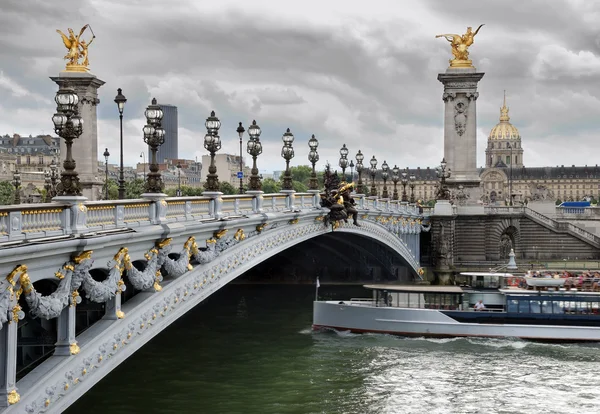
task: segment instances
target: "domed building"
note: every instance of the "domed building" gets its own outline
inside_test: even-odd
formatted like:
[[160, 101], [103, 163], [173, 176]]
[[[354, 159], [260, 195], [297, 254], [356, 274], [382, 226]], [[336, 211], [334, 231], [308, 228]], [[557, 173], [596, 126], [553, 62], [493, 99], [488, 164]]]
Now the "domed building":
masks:
[[508, 114], [509, 109], [506, 105], [506, 97], [505, 95], [503, 105], [500, 110], [500, 122], [492, 128], [488, 138], [488, 144], [486, 150], [486, 167], [505, 167], [512, 164], [513, 168], [523, 167], [523, 150], [521, 146], [521, 137], [517, 128], [510, 123], [510, 118]]

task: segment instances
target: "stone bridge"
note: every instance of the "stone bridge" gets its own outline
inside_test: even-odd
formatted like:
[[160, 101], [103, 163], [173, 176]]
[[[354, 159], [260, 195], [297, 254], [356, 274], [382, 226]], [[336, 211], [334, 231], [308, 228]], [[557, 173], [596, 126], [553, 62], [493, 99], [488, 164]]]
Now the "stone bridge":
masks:
[[361, 227], [343, 223], [338, 226], [325, 226], [324, 219], [329, 210], [320, 207], [318, 192], [144, 199], [63, 204], [59, 203], [0, 207], [0, 261], [4, 274], [0, 282], [0, 413], [61, 412], [134, 352], [178, 318], [223, 286], [264, 260], [299, 243], [329, 232], [347, 232], [376, 240], [396, 252], [416, 275], [420, 275], [420, 232], [429, 230], [429, 224], [414, 205], [356, 194]]

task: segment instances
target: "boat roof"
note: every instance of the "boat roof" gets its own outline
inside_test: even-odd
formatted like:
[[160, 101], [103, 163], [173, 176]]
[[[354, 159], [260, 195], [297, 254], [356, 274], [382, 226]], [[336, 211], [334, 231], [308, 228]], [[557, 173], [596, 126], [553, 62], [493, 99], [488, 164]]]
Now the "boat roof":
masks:
[[485, 276], [506, 277], [514, 277], [514, 275], [510, 273], [506, 273], [486, 272], [461, 272], [460, 275], [469, 276]]
[[449, 285], [445, 286], [439, 285], [395, 285], [378, 284], [374, 285], [364, 285], [364, 287], [368, 289], [379, 290], [386, 290], [390, 292], [400, 292], [423, 293], [463, 293], [463, 290], [458, 286]]

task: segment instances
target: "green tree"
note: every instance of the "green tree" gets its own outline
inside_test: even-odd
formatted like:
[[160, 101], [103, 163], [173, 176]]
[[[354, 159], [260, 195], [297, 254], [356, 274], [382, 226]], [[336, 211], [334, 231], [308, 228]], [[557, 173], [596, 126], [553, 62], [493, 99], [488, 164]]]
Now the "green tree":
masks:
[[308, 186], [303, 183], [299, 181], [294, 180], [292, 183], [293, 189], [294, 191], [299, 192], [305, 192], [308, 190]]
[[103, 185], [102, 189], [102, 193], [101, 195], [102, 199], [105, 199], [106, 190], [106, 186], [108, 183], [108, 199], [110, 200], [114, 200], [118, 199], [118, 185], [116, 181], [112, 179], [109, 179], [108, 182]]
[[[298, 182], [302, 184], [307, 188], [309, 187], [311, 174], [312, 174], [312, 167], [307, 165], [298, 166], [290, 167], [290, 171], [294, 182]], [[317, 171], [316, 174], [318, 180], [318, 184], [319, 188], [323, 188], [323, 172]], [[282, 174], [280, 177], [280, 181], [283, 182], [284, 175]]]
[[278, 193], [281, 189], [281, 183], [276, 181], [271, 178], [267, 178], [262, 181], [262, 189], [266, 195], [267, 194]]
[[221, 183], [220, 181], [219, 191], [221, 192], [225, 195], [233, 195], [238, 193], [238, 190], [232, 186], [229, 182], [222, 181]]
[[8, 181], [0, 181], [0, 204], [5, 205], [13, 204], [14, 200], [15, 190], [13, 184]]
[[[133, 199], [140, 198], [141, 194], [145, 193], [144, 184], [144, 180], [138, 178], [125, 182], [125, 188], [126, 192], [125, 197], [127, 199]], [[110, 193], [110, 186], [109, 191]]]
[[555, 201], [555, 205], [559, 205], [563, 202], [559, 199], [558, 199]]

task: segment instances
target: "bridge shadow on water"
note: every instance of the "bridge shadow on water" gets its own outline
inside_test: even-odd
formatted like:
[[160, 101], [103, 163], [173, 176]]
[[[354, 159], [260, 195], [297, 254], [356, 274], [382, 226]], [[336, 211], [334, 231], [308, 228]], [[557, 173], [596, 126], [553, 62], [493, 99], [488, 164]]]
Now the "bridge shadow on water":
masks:
[[[302, 364], [309, 363], [315, 340], [310, 332], [315, 286], [299, 285], [238, 285], [227, 285], [174, 323], [119, 366], [67, 410], [68, 414], [93, 413], [236, 413], [295, 412], [303, 403], [303, 393], [293, 391], [300, 385], [305, 386], [311, 370]], [[364, 297], [369, 293], [360, 286], [320, 286], [319, 298], [333, 298]]]

